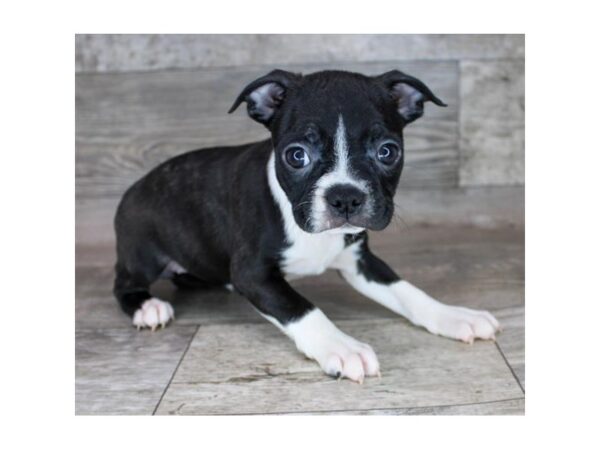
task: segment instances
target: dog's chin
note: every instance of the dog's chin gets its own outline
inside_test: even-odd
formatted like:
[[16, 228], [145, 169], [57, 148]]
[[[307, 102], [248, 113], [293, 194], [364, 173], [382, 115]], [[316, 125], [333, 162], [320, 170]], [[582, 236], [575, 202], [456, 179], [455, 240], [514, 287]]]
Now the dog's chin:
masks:
[[319, 221], [315, 221], [313, 228], [305, 231], [312, 233], [323, 233], [336, 235], [337, 234], [355, 234], [360, 233], [367, 229], [375, 230], [377, 225], [371, 226], [370, 221], [357, 219], [355, 220], [348, 220], [344, 218], [324, 218]]
[[363, 227], [359, 227], [351, 225], [347, 223], [343, 225], [336, 228], [330, 228], [323, 231], [322, 232], [327, 234], [331, 234], [335, 235], [340, 234], [357, 234], [365, 230], [365, 228]]
[[359, 233], [365, 230], [380, 231], [386, 228], [389, 224], [391, 220], [391, 217], [384, 216], [370, 217], [358, 217], [347, 220], [342, 218], [326, 221], [324, 222], [327, 226], [320, 230], [320, 232], [324, 232], [332, 234], [354, 234]]

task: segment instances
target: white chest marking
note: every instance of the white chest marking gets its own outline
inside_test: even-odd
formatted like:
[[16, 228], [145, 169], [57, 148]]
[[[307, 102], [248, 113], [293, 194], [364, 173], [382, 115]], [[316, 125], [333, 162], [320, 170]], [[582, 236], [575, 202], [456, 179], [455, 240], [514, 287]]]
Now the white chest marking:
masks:
[[324, 272], [344, 249], [344, 239], [342, 234], [335, 235], [322, 233], [316, 234], [304, 233], [295, 236], [292, 245], [284, 251], [283, 255], [282, 268], [286, 275], [296, 275], [300, 276], [309, 275], [317, 275]]
[[274, 154], [271, 154], [267, 169], [269, 186], [277, 204], [280, 208], [282, 214], [287, 242], [291, 244], [282, 254], [282, 270], [287, 275], [295, 276], [316, 275], [324, 272], [344, 249], [344, 233], [337, 232], [307, 233], [297, 225], [293, 216], [292, 207], [286, 195], [277, 180], [275, 170]]

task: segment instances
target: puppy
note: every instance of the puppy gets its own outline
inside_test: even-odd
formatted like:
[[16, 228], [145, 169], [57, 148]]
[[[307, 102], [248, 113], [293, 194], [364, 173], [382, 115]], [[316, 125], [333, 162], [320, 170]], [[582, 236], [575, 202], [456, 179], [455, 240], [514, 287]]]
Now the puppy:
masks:
[[114, 293], [124, 311], [132, 317], [134, 327], [143, 328], [163, 326], [175, 317], [171, 304], [151, 296], [149, 286], [159, 278], [169, 278], [177, 285], [230, 286], [248, 299], [260, 313], [293, 340], [300, 351], [317, 362], [326, 374], [362, 382], [365, 376], [379, 375], [379, 362], [372, 348], [341, 331], [315, 306], [291, 287], [287, 280], [335, 269], [356, 290], [432, 333], [468, 342], [478, 339], [493, 339], [500, 326], [491, 313], [444, 305], [403, 279], [369, 250], [367, 230], [382, 230], [390, 223], [394, 209], [393, 197], [402, 171], [404, 159], [403, 128], [423, 115], [425, 102], [446, 106], [422, 81], [396, 70], [372, 77], [341, 71], [324, 71], [304, 76], [277, 69], [246, 86], [232, 105], [230, 113], [245, 101], [249, 116], [269, 129], [272, 137], [265, 141], [230, 147], [217, 147], [189, 152], [166, 161], [137, 182], [124, 194], [116, 214], [117, 260]]

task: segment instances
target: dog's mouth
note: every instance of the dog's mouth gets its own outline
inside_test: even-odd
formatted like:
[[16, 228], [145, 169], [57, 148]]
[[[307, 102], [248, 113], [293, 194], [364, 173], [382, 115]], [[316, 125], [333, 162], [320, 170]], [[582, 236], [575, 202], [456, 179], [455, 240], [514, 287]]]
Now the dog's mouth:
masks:
[[372, 228], [372, 221], [370, 217], [366, 216], [340, 217], [325, 213], [307, 222], [311, 226], [304, 230], [315, 234], [316, 233], [326, 232], [332, 234], [355, 234]]
[[365, 227], [363, 227], [352, 225], [348, 222], [336, 228], [331, 228], [324, 230], [325, 233], [332, 234], [356, 234], [361, 232], [365, 230]]

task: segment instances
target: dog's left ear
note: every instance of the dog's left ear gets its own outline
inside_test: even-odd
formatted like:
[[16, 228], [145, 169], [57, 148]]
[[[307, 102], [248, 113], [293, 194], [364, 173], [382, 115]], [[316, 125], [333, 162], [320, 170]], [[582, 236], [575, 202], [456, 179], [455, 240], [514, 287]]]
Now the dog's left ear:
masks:
[[242, 102], [246, 102], [249, 116], [258, 122], [264, 124], [268, 128], [271, 121], [277, 110], [281, 105], [289, 88], [302, 77], [297, 74], [277, 69], [264, 76], [252, 82], [241, 92], [228, 112], [232, 114]]
[[415, 120], [423, 115], [425, 102], [430, 101], [439, 106], [448, 106], [434, 95], [428, 87], [420, 80], [397, 70], [394, 70], [375, 77], [375, 79], [383, 83], [392, 97], [397, 103], [399, 113], [407, 124]]

